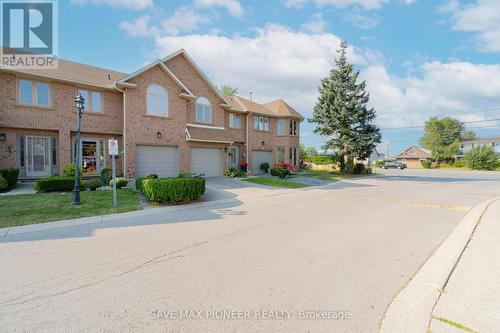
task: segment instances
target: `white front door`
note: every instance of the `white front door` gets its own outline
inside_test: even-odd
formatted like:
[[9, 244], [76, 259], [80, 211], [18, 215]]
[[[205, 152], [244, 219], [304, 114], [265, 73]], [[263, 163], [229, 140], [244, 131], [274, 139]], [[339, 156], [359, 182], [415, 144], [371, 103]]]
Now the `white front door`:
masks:
[[27, 168], [26, 172], [27, 176], [41, 177], [45, 176], [49, 176], [51, 174], [50, 141], [48, 137], [42, 137], [26, 136], [26, 164]]

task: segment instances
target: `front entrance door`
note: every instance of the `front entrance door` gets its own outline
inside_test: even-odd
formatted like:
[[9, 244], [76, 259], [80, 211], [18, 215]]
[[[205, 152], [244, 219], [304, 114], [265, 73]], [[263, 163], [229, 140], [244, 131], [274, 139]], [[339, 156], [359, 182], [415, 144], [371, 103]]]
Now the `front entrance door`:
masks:
[[41, 177], [50, 175], [51, 171], [50, 146], [50, 142], [49, 138], [45, 137], [37, 137], [27, 136], [26, 139], [26, 164], [27, 168], [26, 172], [27, 176]]
[[[84, 174], [94, 175], [95, 174], [99, 174], [104, 166], [104, 141], [100, 139], [96, 139], [82, 138], [80, 146], [80, 164], [83, 170]], [[76, 149], [76, 139], [73, 144]]]
[[231, 146], [230, 148], [229, 146], [228, 164], [228, 168], [240, 169], [239, 168], [239, 159], [240, 161], [239, 152], [239, 147], [235, 146]]

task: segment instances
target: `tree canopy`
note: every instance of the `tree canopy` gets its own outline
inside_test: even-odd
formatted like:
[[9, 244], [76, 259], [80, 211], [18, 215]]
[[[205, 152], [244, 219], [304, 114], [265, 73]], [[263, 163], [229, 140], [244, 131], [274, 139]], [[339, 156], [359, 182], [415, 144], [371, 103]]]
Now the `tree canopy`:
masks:
[[313, 117], [308, 121], [316, 125], [315, 132], [326, 138], [325, 149], [334, 149], [340, 156], [341, 171], [347, 172], [354, 158], [365, 159], [369, 157], [377, 144], [381, 142], [381, 136], [379, 128], [373, 124], [377, 114], [374, 109], [368, 107], [369, 94], [366, 90], [366, 80], [358, 83], [359, 71], [355, 71], [352, 64], [348, 63], [346, 56], [347, 42], [343, 41], [338, 51], [339, 56], [335, 61], [336, 65], [330, 72], [329, 77], [322, 79], [319, 89], [319, 96], [313, 111]]
[[220, 88], [221, 93], [226, 96], [233, 96], [238, 94], [238, 88], [227, 85], [222, 85]]
[[453, 159], [458, 152], [460, 143], [464, 136], [464, 125], [458, 120], [453, 118], [447, 117], [440, 119], [436, 117], [431, 117], [425, 124], [425, 131], [423, 136], [420, 141], [421, 145], [425, 148], [431, 150], [433, 159], [440, 161]]

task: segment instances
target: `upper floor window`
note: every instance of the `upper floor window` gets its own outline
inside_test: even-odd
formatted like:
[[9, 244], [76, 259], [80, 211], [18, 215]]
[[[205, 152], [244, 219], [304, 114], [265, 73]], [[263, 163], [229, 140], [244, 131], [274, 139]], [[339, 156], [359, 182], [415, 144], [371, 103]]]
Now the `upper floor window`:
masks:
[[269, 118], [267, 117], [258, 116], [254, 116], [254, 129], [262, 131], [269, 131]]
[[298, 136], [298, 121], [294, 120], [290, 120], [290, 135], [296, 136], [297, 134]]
[[196, 121], [200, 123], [211, 123], [212, 119], [211, 105], [209, 100], [205, 97], [199, 97], [196, 102]]
[[50, 104], [50, 91], [48, 83], [22, 79], [23, 80], [19, 80], [19, 102], [23, 104], [43, 106], [48, 107]]
[[84, 111], [89, 112], [102, 112], [102, 96], [101, 92], [88, 90], [80, 89], [79, 92], [85, 100], [84, 107]]
[[277, 135], [281, 135], [282, 136], [286, 134], [286, 130], [285, 125], [286, 127], [286, 123], [285, 119], [278, 119], [277, 122]]
[[161, 116], [168, 116], [168, 94], [166, 90], [162, 86], [155, 84], [148, 86], [147, 93], [147, 114]]
[[237, 129], [241, 128], [241, 116], [240, 114], [230, 113], [229, 116], [229, 127], [232, 128], [237, 128]]

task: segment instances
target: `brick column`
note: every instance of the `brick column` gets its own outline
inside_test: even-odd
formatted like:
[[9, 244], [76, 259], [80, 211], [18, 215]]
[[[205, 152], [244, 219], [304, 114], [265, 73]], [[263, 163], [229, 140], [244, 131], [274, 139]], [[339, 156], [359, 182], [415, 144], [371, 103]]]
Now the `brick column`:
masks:
[[59, 170], [59, 174], [63, 176], [63, 171], [66, 165], [71, 162], [71, 136], [69, 131], [65, 131], [61, 130], [59, 132], [59, 148], [58, 152]]

